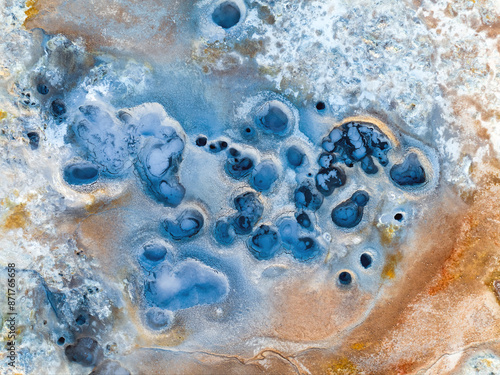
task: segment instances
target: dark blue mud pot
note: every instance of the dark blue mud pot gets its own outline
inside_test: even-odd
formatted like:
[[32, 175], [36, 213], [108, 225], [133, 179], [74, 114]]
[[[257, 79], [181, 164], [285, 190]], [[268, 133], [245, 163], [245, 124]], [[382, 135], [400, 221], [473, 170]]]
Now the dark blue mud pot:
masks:
[[232, 224], [225, 219], [217, 221], [214, 232], [214, 236], [217, 242], [224, 245], [230, 245], [234, 240], [235, 236], [235, 232]]
[[352, 277], [350, 273], [346, 271], [344, 271], [340, 273], [338, 279], [340, 284], [344, 285], [348, 285], [351, 284], [352, 280]]
[[264, 161], [259, 164], [254, 169], [250, 180], [250, 184], [255, 190], [260, 191], [266, 191], [270, 190], [272, 186], [278, 178], [278, 171], [276, 166], [273, 162], [269, 161]]
[[250, 173], [254, 167], [254, 162], [251, 158], [247, 157], [240, 158], [239, 156], [234, 158], [228, 158], [225, 164], [225, 170], [227, 174], [231, 177], [235, 179], [240, 179], [250, 174]]
[[228, 151], [229, 155], [233, 157], [237, 157], [241, 154], [238, 150], [234, 148], [230, 148]]
[[54, 116], [59, 117], [63, 116], [67, 111], [65, 103], [60, 99], [55, 99], [51, 104], [51, 111]]
[[87, 317], [85, 315], [81, 314], [80, 315], [79, 314], [75, 320], [75, 323], [79, 326], [85, 325], [87, 322]]
[[407, 187], [412, 187], [421, 185], [426, 182], [426, 175], [425, 171], [418, 158], [417, 154], [413, 153], [409, 153], [402, 164], [397, 164], [392, 167], [390, 171], [390, 177], [397, 185]]
[[188, 239], [196, 235], [202, 228], [204, 224], [204, 218], [202, 214], [198, 211], [194, 209], [186, 209], [179, 215], [175, 221], [169, 220], [165, 220], [164, 225], [165, 229], [174, 240], [181, 240]]
[[266, 131], [271, 133], [280, 135], [284, 133], [288, 130], [289, 122], [288, 117], [282, 109], [271, 103], [267, 103], [265, 107], [264, 113], [260, 114], [255, 120], [256, 124], [261, 127]]
[[317, 102], [315, 106], [317, 111], [319, 112], [323, 112], [326, 108], [326, 104], [324, 102], [320, 101], [318, 102]]
[[292, 146], [287, 149], [286, 153], [287, 161], [290, 167], [295, 169], [296, 168], [302, 165], [305, 156], [304, 152], [298, 147], [296, 146]]
[[239, 21], [241, 17], [241, 13], [239, 7], [234, 3], [229, 1], [225, 1], [216, 7], [212, 14], [212, 18], [213, 22], [224, 29], [228, 29], [236, 25]]
[[284, 217], [279, 220], [278, 225], [279, 232], [283, 247], [289, 252], [291, 252], [292, 256], [298, 261], [305, 262], [317, 257], [321, 249], [313, 238], [307, 236], [303, 237], [300, 237], [299, 232], [299, 226], [297, 222], [298, 218], [302, 215], [306, 215], [303, 213], [298, 215], [297, 219], [290, 217]]
[[199, 137], [198, 137], [195, 142], [197, 146], [202, 147], [206, 145], [207, 143], [207, 138], [203, 136]]
[[312, 228], [311, 227], [312, 223], [309, 216], [304, 212], [300, 212], [296, 217], [296, 219], [299, 225], [306, 229]]
[[295, 190], [294, 195], [295, 204], [297, 208], [302, 209], [308, 209], [314, 211], [319, 209], [323, 202], [323, 197], [309, 181], [305, 181]]
[[38, 148], [39, 146], [40, 137], [38, 133], [36, 132], [28, 132], [27, 135], [31, 149], [34, 150]]
[[373, 260], [371, 255], [367, 253], [363, 253], [360, 257], [360, 262], [363, 268], [367, 269], [371, 267]]
[[196, 261], [189, 260], [179, 264], [174, 270], [169, 267], [163, 267], [156, 272], [154, 278], [146, 283], [145, 290], [146, 299], [155, 306], [173, 311], [189, 308], [198, 305], [212, 304], [219, 302], [227, 295], [229, 288], [225, 276], [206, 266]]
[[185, 193], [185, 188], [175, 180], [169, 182], [162, 180], [159, 185], [159, 188], [155, 195], [158, 200], [167, 206], [172, 207], [176, 207], [180, 204], [184, 197]]
[[37, 91], [42, 95], [47, 95], [49, 92], [49, 88], [44, 84], [38, 84], [37, 87]]
[[350, 167], [356, 163], [361, 161], [361, 168], [368, 174], [374, 174], [378, 172], [378, 168], [373, 163], [372, 156], [378, 159], [379, 163], [385, 167], [388, 163], [387, 153], [392, 148], [388, 137], [375, 126], [371, 124], [365, 124], [354, 122], [350, 122], [333, 129], [328, 136], [323, 140], [322, 145], [325, 150], [329, 153], [335, 153], [338, 161]]
[[74, 345], [68, 345], [65, 349], [65, 354], [69, 361], [78, 363], [83, 366], [92, 366], [96, 364], [100, 356], [101, 350], [98, 343], [95, 339], [88, 337], [84, 337], [78, 339]]
[[78, 186], [83, 185], [88, 185], [98, 180], [99, 174], [99, 169], [95, 165], [86, 162], [82, 162], [66, 166], [63, 173], [63, 177], [65, 181], [69, 184]]
[[256, 259], [261, 260], [268, 260], [274, 257], [278, 251], [279, 247], [278, 234], [276, 230], [267, 225], [261, 225], [253, 234], [248, 243], [249, 250]]
[[237, 234], [249, 234], [252, 230], [253, 226], [255, 225], [262, 215], [264, 207], [254, 192], [247, 192], [237, 196], [234, 200], [234, 204], [238, 214], [233, 215], [231, 218], [231, 222]]
[[363, 171], [367, 174], [376, 174], [378, 171], [378, 167], [374, 164], [373, 159], [371, 156], [368, 155], [361, 159], [360, 165]]
[[157, 265], [166, 260], [168, 252], [164, 245], [160, 243], [152, 243], [144, 245], [142, 251], [139, 255], [139, 262], [143, 268], [149, 271], [153, 269]]
[[247, 234], [251, 233], [252, 230], [254, 225], [255, 225], [256, 221], [252, 220], [250, 217], [243, 214], [238, 214], [240, 215], [236, 215], [232, 216], [232, 223], [235, 233], [240, 235]]
[[352, 228], [358, 225], [362, 219], [363, 215], [363, 208], [368, 203], [369, 197], [367, 193], [363, 191], [358, 191], [353, 194], [351, 198], [341, 203], [336, 207], [332, 211], [331, 217], [333, 222], [338, 226], [344, 228]]
[[346, 176], [343, 170], [339, 167], [332, 167], [328, 168], [321, 168], [316, 176], [316, 186], [317, 190], [325, 196], [330, 196], [336, 188], [340, 187], [345, 185], [346, 180]]
[[148, 244], [144, 246], [143, 251], [143, 255], [145, 259], [151, 262], [160, 262], [164, 260], [167, 254], [167, 250], [163, 245], [157, 244]]
[[235, 197], [234, 201], [234, 205], [237, 211], [250, 217], [257, 219], [262, 215], [263, 211], [263, 206], [260, 200], [255, 193], [251, 192], [246, 192]]
[[363, 207], [367, 204], [369, 200], [369, 196], [368, 193], [362, 190], [358, 191], [356, 191], [352, 196], [351, 198], [358, 206]]
[[302, 237], [298, 239], [298, 241], [292, 248], [292, 254], [294, 258], [300, 261], [307, 261], [312, 259], [318, 255], [319, 249], [316, 243], [313, 238], [307, 237]]

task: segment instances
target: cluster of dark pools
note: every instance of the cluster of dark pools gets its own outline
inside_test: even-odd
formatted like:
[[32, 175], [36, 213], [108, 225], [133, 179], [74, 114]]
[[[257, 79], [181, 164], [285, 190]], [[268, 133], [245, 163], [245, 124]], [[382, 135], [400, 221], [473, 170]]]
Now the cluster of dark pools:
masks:
[[[390, 165], [389, 153], [395, 145], [374, 123], [351, 121], [334, 127], [318, 146], [317, 167], [308, 162], [312, 156], [299, 145], [291, 144], [284, 150], [282, 166], [273, 159], [260, 160], [244, 144], [251, 144], [257, 136], [284, 142], [296, 125], [290, 114], [292, 110], [286, 101], [270, 100], [253, 109], [250, 120], [238, 125], [240, 142], [221, 139], [210, 140], [202, 134], [190, 140], [181, 127], [163, 119], [161, 106], [148, 103], [141, 110], [123, 109], [115, 113], [95, 103], [82, 105], [73, 109], [49, 83], [37, 78], [32, 95], [38, 95], [45, 113], [57, 125], [68, 123], [66, 141], [75, 150], [75, 158], [63, 166], [61, 175], [66, 184], [79, 191], [89, 191], [98, 184], [137, 176], [146, 194], [157, 203], [170, 208], [177, 215], [163, 219], [161, 225], [163, 238], [143, 244], [137, 252], [137, 264], [144, 272], [143, 295], [144, 324], [154, 331], [162, 331], [172, 326], [175, 311], [222, 301], [230, 291], [226, 276], [195, 259], [179, 260], [169, 245], [194, 240], [212, 220], [205, 211], [191, 202], [185, 202], [186, 188], [179, 177], [186, 144], [206, 150], [207, 156], [220, 158], [221, 172], [233, 181], [245, 184], [245, 189], [238, 191], [228, 203], [233, 212], [223, 217], [216, 218], [209, 232], [218, 246], [229, 247], [240, 239], [245, 243], [248, 251], [255, 260], [265, 262], [285, 253], [298, 262], [310, 262], [319, 259], [325, 248], [318, 239], [316, 212], [341, 188], [349, 183], [351, 171], [356, 164], [367, 175], [375, 175]], [[81, 337], [69, 345], [62, 335], [56, 342], [64, 348], [67, 359], [85, 366], [96, 366], [92, 374], [130, 374], [119, 363], [103, 358], [103, 350], [97, 341], [90, 337]], [[357, 190], [347, 199], [328, 209], [332, 224], [342, 231], [350, 231], [362, 223], [364, 212], [372, 200], [366, 190]], [[294, 202], [295, 212], [280, 217], [273, 222], [266, 222], [264, 197], [275, 189], [283, 180], [281, 166], [296, 172], [298, 180], [289, 199]], [[400, 163], [392, 164], [388, 173], [391, 182], [400, 189], [414, 189], [424, 185], [429, 177], [416, 152], [408, 152]], [[241, 21], [242, 11], [234, 2], [228, 1], [219, 4], [212, 12], [212, 22], [224, 29], [230, 29]], [[37, 150], [43, 141], [38, 132], [29, 130], [26, 134], [31, 150]], [[338, 285], [347, 287], [354, 280], [350, 271], [344, 270], [338, 274]], [[358, 260], [365, 270], [373, 266], [373, 254], [364, 251]], [[74, 321], [77, 326], [88, 326], [88, 315], [77, 314]], [[315, 106], [317, 113], [324, 114], [326, 103], [316, 102]], [[48, 299], [55, 310], [56, 301], [53, 293]], [[393, 219], [403, 221], [403, 214], [398, 212]]]
[[[247, 179], [250, 190], [233, 198], [234, 214], [217, 220], [213, 232], [214, 239], [222, 246], [232, 245], [238, 235], [245, 237], [249, 252], [259, 261], [272, 259], [283, 249], [299, 261], [309, 261], [317, 257], [322, 251], [313, 234], [315, 213], [334, 192], [348, 182], [348, 170], [357, 163], [366, 174], [372, 175], [389, 164], [388, 153], [391, 149], [391, 141], [375, 125], [368, 123], [350, 122], [334, 128], [322, 142], [323, 153], [318, 156], [318, 169], [313, 179], [305, 178], [295, 189], [293, 197], [297, 211], [295, 217], [281, 217], [276, 224], [258, 224], [264, 213], [264, 206], [258, 193], [270, 192], [280, 179], [278, 166], [270, 159], [257, 162], [253, 154], [245, 152], [241, 144], [232, 146], [225, 140], [210, 141], [204, 136], [199, 136], [195, 139], [194, 144], [212, 154], [226, 153], [223, 169], [227, 176], [236, 181]], [[133, 122], [133, 114], [122, 109], [118, 116], [129, 131], [124, 134], [119, 132], [117, 127], [106, 114], [96, 106], [79, 107], [84, 118], [72, 128], [75, 142], [79, 148], [83, 149], [86, 160], [70, 164], [64, 168], [63, 177], [68, 184], [76, 186], [92, 184], [102, 175], [112, 177], [123, 173], [128, 163], [134, 165], [148, 193], [160, 203], [170, 207], [177, 207], [183, 200], [185, 189], [179, 180], [178, 173], [186, 140], [175, 128], [167, 127], [153, 129], [153, 124], [140, 121], [139, 125]], [[343, 229], [355, 228], [362, 222], [364, 210], [371, 198], [365, 190], [357, 190], [351, 197], [332, 208], [331, 219], [334, 225]], [[187, 240], [198, 234], [207, 221], [201, 211], [193, 207], [182, 210], [177, 218], [164, 221], [165, 234], [174, 241]], [[415, 153], [409, 153], [401, 164], [394, 164], [389, 173], [392, 183], [401, 188], [420, 186], [426, 181], [425, 171]], [[260, 109], [255, 115], [254, 123], [262, 132], [280, 135], [287, 132], [291, 122], [280, 107], [269, 104], [264, 112]], [[298, 145], [292, 145], [286, 149], [285, 157], [287, 166], [294, 170], [300, 169], [307, 158], [306, 153]], [[243, 126], [243, 134], [258, 131], [250, 124]], [[108, 122], [108, 126], [104, 132], [102, 122]], [[343, 285], [348, 281], [339, 279]]]
[[[392, 147], [390, 140], [379, 128], [370, 123], [348, 122], [334, 128], [322, 141], [321, 145], [324, 151], [318, 157], [318, 168], [313, 179], [305, 178], [295, 189], [293, 197], [297, 211], [295, 217], [283, 217], [275, 224], [257, 224], [263, 215], [264, 207], [258, 194], [271, 191], [280, 179], [279, 170], [274, 161], [267, 159], [257, 162], [254, 155], [245, 151], [241, 144], [232, 146], [225, 140], [210, 141], [204, 136], [198, 136], [193, 143], [213, 154], [225, 153], [224, 172], [237, 182], [247, 178], [250, 190], [233, 199], [234, 214], [217, 220], [212, 234], [220, 245], [231, 245], [237, 236], [247, 237], [247, 248], [257, 260], [270, 260], [283, 249], [299, 261], [308, 261], [315, 258], [322, 252], [313, 234], [315, 213], [334, 192], [348, 182], [348, 170], [358, 163], [367, 175], [376, 174], [389, 164], [388, 153]], [[68, 140], [75, 146], [83, 160], [67, 164], [63, 170], [63, 179], [71, 186], [88, 186], [98, 181], [101, 177], [110, 179], [123, 177], [132, 166], [141, 178], [146, 192], [159, 203], [169, 207], [178, 207], [184, 199], [185, 189], [177, 175], [182, 161], [186, 138], [177, 128], [162, 125], [151, 118], [136, 119], [131, 110], [120, 110], [117, 114], [120, 124], [116, 123], [109, 113], [94, 105], [79, 106], [80, 113], [68, 132]], [[283, 109], [284, 103], [276, 105], [274, 100], [256, 110], [253, 122], [242, 126], [242, 133], [248, 140], [258, 131], [275, 136], [286, 136], [292, 123]], [[348, 199], [331, 208], [331, 220], [339, 228], [350, 229], [359, 225], [363, 218], [363, 212], [370, 199], [366, 191], [358, 190]], [[199, 233], [206, 221], [202, 212], [194, 208], [188, 208], [181, 212], [178, 217], [164, 222], [165, 234], [174, 241], [188, 239]], [[409, 153], [401, 163], [392, 166], [389, 173], [391, 181], [400, 188], [420, 186], [426, 182], [426, 173], [416, 153]], [[302, 168], [308, 156], [300, 146], [291, 145], [285, 151], [286, 166], [294, 170]], [[66, 113], [66, 104], [57, 98], [50, 105], [51, 114], [58, 119]], [[32, 149], [37, 149], [39, 141], [39, 134], [31, 132], [28, 137]], [[38, 84], [37, 91], [42, 95], [47, 95], [46, 86]]]

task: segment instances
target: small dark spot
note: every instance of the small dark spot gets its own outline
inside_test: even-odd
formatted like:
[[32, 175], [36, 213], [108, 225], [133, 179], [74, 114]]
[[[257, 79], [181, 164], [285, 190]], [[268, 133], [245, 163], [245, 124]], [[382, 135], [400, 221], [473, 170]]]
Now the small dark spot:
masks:
[[196, 140], [196, 145], [200, 147], [202, 147], [206, 145], [207, 143], [207, 138], [202, 136], [203, 137], [198, 137]]
[[46, 325], [47, 324], [47, 320], [43, 320], [43, 324]]
[[352, 277], [350, 273], [346, 271], [344, 271], [339, 274], [339, 282], [343, 285], [349, 285], [352, 281]]
[[323, 111], [326, 107], [325, 103], [321, 101], [318, 101], [316, 104], [316, 109], [319, 111]]
[[397, 213], [394, 215], [394, 219], [398, 221], [402, 221], [403, 219], [403, 214], [399, 213]]
[[371, 255], [367, 253], [363, 253], [360, 257], [360, 262], [363, 267], [363, 268], [367, 269], [367, 268], [371, 267], [372, 263], [372, 257]]
[[254, 128], [249, 126], [242, 128], [241, 133], [242, 131], [242, 137], [248, 140], [252, 140], [255, 136], [256, 138], [256, 132]]
[[219, 141], [219, 145], [221, 149], [222, 150], [226, 149], [228, 147], [228, 143], [225, 141]]
[[45, 95], [49, 93], [49, 89], [46, 85], [42, 84], [38, 84], [37, 86], [37, 90], [41, 95]]
[[234, 157], [236, 157], [240, 155], [240, 153], [237, 149], [233, 148], [230, 148], [229, 150], [229, 154]]
[[65, 341], [65, 338], [64, 337], [60, 337], [57, 341], [57, 344], [60, 345], [64, 345]]

